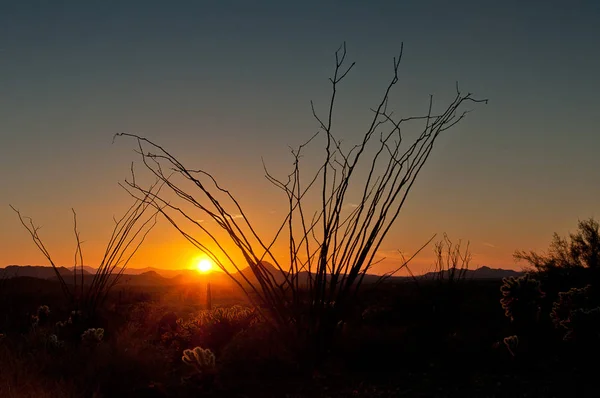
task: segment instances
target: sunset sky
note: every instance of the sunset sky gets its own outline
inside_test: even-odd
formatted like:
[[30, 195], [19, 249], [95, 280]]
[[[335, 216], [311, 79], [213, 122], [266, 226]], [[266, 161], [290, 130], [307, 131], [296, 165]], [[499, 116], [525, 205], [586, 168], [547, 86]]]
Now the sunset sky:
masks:
[[[565, 234], [575, 229], [578, 219], [600, 216], [600, 133], [596, 119], [600, 106], [600, 2], [596, 1], [294, 1], [0, 1], [0, 264], [48, 264], [30, 240], [9, 203], [41, 225], [40, 235], [59, 264], [72, 265], [74, 249], [71, 208], [77, 211], [87, 264], [96, 265], [111, 232], [113, 215], [119, 216], [131, 203], [131, 197], [117, 184], [129, 176], [130, 163], [137, 160], [134, 141], [122, 138], [112, 143], [114, 133], [131, 132], [156, 141], [193, 168], [209, 170], [238, 197], [262, 232], [268, 237], [283, 213], [286, 198], [264, 179], [261, 158], [275, 171], [289, 170], [293, 163], [287, 147], [299, 145], [319, 128], [311, 113], [310, 100], [322, 114], [326, 109], [336, 48], [346, 40], [349, 58], [357, 65], [340, 88], [335, 131], [347, 141], [358, 141], [369, 124], [370, 108], [376, 106], [392, 74], [392, 61], [404, 41], [404, 56], [400, 69], [400, 81], [390, 103], [397, 115], [408, 116], [425, 113], [431, 93], [441, 106], [453, 96], [456, 80], [462, 89], [489, 100], [489, 105], [473, 106], [474, 112], [439, 140], [379, 253], [387, 258], [374, 271], [384, 272], [397, 265], [399, 250], [410, 255], [434, 234], [471, 242], [473, 265], [520, 269], [511, 256], [516, 249], [545, 250], [554, 232]], [[131, 264], [135, 267], [189, 268], [197, 252], [162, 220]], [[434, 246], [430, 246], [413, 262], [413, 270], [420, 273], [431, 267]]]

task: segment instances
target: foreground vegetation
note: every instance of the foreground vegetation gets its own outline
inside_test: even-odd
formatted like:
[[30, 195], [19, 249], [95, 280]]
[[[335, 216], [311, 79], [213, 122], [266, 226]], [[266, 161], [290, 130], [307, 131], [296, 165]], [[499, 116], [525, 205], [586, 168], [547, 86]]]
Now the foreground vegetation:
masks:
[[[297, 352], [292, 352], [248, 307], [241, 305], [204, 310], [198, 304], [150, 299], [141, 292], [124, 303], [112, 297], [94, 331], [77, 329], [75, 315], [61, 310], [59, 285], [41, 280], [33, 292], [22, 292], [18, 284], [26, 282], [18, 279], [7, 282], [3, 300], [3, 336], [0, 345], [0, 397], [66, 397], [161, 396], [165, 397], [226, 396], [238, 397], [265, 396], [323, 397], [366, 396], [576, 396], [593, 382], [587, 373], [594, 370], [584, 361], [595, 358], [588, 346], [578, 349], [576, 342], [564, 340], [564, 333], [552, 326], [550, 314], [540, 314], [539, 325], [519, 330], [516, 346], [502, 340], [518, 331], [500, 305], [500, 281], [466, 281], [450, 302], [445, 300], [436, 282], [384, 285], [376, 295], [366, 297], [355, 318], [339, 329], [339, 337], [330, 349], [328, 360], [317, 368], [310, 367]], [[215, 355], [212, 360], [185, 351], [198, 347]], [[35, 306], [34, 302], [43, 297], [48, 307]]]
[[[552, 266], [556, 252], [550, 251], [544, 261], [521, 276], [498, 280], [467, 280], [455, 260], [449, 268], [438, 268], [439, 278], [379, 284], [375, 290], [365, 286], [346, 322], [338, 324], [324, 361], [315, 363], [301, 340], [292, 345], [282, 332], [264, 319], [243, 295], [227, 297], [216, 295], [209, 311], [202, 295], [177, 295], [185, 286], [115, 288], [93, 322], [68, 308], [58, 282], [29, 278], [4, 279], [2, 291], [0, 334], [0, 397], [104, 397], [127, 396], [150, 397], [354, 397], [472, 396], [481, 397], [548, 397], [595, 396], [593, 363], [600, 352], [600, 301], [597, 292], [598, 266], [572, 256], [569, 266]], [[562, 247], [575, 256], [583, 251], [570, 250], [573, 244], [588, 250], [595, 240], [584, 240], [583, 246], [575, 233]], [[597, 236], [597, 224], [591, 220], [580, 224], [580, 233], [590, 226]], [[439, 264], [446, 258], [438, 244]]]

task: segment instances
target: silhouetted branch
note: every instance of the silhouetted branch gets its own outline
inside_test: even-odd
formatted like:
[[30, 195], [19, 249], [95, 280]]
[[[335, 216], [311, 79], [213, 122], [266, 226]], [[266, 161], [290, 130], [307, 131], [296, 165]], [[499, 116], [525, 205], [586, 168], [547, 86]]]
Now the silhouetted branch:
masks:
[[[78, 230], [76, 213], [73, 208], [73, 228], [76, 240], [73, 273], [73, 290], [70, 289], [40, 237], [38, 233], [39, 227], [35, 226], [31, 218], [22, 216], [20, 212], [12, 206], [10, 206], [17, 214], [22, 224], [26, 228], [35, 244], [49, 262], [55, 272], [63, 293], [72, 306], [77, 310], [82, 310], [87, 317], [93, 317], [98, 306], [102, 304], [110, 290], [118, 281], [130, 260], [137, 251], [156, 222], [157, 211], [146, 220], [141, 220], [150, 205], [151, 196], [159, 193], [161, 187], [156, 184], [149, 188], [149, 194], [134, 203], [120, 219], [116, 221], [103, 258], [89, 286], [85, 289], [85, 277], [84, 263], [80, 235]], [[81, 280], [78, 287], [77, 273], [79, 263]]]
[[[60, 273], [49, 252], [46, 248], [38, 233], [40, 227], [35, 226], [32, 219], [29, 217], [23, 217], [19, 211], [11, 205], [9, 205], [13, 211], [15, 211], [21, 223], [28, 232], [29, 232], [30, 236], [35, 244], [49, 262], [57, 277], [64, 295], [68, 300], [73, 301], [73, 295], [69, 289], [63, 277]], [[24, 222], [28, 219], [28, 223]]]

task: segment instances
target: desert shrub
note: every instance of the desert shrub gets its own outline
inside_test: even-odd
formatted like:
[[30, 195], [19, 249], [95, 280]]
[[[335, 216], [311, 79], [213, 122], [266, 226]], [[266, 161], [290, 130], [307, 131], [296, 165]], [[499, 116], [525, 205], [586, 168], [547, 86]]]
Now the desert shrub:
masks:
[[569, 269], [570, 268], [580, 268], [584, 267], [592, 269], [596, 269], [600, 268], [600, 224], [592, 218], [578, 221], [578, 228], [576, 232], [570, 234], [568, 238], [561, 237], [555, 232], [547, 253], [542, 253], [519, 251], [515, 252], [514, 257], [518, 260], [524, 260], [536, 269], [542, 271], [557, 268]]

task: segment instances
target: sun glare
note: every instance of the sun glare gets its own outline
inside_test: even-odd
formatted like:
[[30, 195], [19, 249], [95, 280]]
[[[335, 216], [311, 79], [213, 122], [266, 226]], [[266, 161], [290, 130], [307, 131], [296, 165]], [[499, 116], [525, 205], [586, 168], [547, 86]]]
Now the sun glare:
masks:
[[198, 261], [196, 267], [199, 272], [203, 273], [207, 273], [211, 271], [213, 267], [213, 264], [211, 260], [204, 258], [199, 260]]

